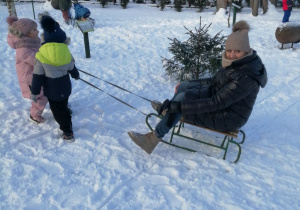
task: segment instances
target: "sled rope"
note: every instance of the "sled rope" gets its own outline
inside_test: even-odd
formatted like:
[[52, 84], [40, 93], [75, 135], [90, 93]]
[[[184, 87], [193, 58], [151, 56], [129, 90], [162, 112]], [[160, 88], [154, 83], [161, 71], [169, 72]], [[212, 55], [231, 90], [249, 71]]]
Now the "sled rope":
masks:
[[79, 69], [77, 70], [83, 73], [98, 79], [113, 86], [118, 88], [122, 90], [132, 94], [145, 100], [151, 103], [153, 101], [146, 98], [136, 94], [128, 90], [117, 85], [110, 82], [106, 81], [91, 74], [85, 71]]
[[87, 81], [80, 78], [80, 80], [93, 87], [110, 96], [120, 102], [139, 112], [145, 115], [146, 116], [148, 115], [143, 112], [137, 109], [129, 104], [118, 98], [108, 93], [92, 84], [88, 82]]

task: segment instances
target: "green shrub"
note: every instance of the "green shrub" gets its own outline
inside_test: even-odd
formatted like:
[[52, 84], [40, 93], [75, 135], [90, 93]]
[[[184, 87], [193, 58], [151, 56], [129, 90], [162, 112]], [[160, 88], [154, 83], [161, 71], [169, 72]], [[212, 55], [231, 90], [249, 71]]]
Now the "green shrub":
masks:
[[121, 2], [120, 3], [123, 9], [126, 9], [127, 5], [129, 1], [130, 0], [121, 0]]
[[177, 12], [181, 12], [182, 10], [182, 2], [184, 1], [180, 0], [174, 0], [174, 7]]
[[166, 70], [166, 74], [179, 81], [184, 81], [194, 79], [198, 79], [204, 76], [209, 76], [213, 75], [217, 71], [221, 64], [221, 55], [224, 50], [225, 40], [225, 36], [220, 35], [221, 31], [212, 37], [207, 33], [211, 25], [201, 27], [201, 19], [199, 29], [195, 28], [196, 32], [189, 30], [185, 27], [190, 37], [189, 39], [183, 42], [180, 41], [175, 38], [173, 39], [167, 38], [171, 41], [170, 45], [169, 50], [174, 56], [170, 59], [166, 58], [162, 58], [163, 66]]

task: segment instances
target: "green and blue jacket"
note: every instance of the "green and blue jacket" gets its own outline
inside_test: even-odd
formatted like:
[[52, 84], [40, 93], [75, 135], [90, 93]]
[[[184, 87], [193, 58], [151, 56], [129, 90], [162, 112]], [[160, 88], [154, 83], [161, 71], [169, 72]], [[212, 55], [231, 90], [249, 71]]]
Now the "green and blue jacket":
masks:
[[69, 74], [71, 74], [72, 78], [79, 78], [79, 73], [75, 65], [75, 61], [68, 48], [66, 44], [60, 43], [47, 43], [42, 46], [36, 54], [36, 58], [34, 66], [32, 83], [31, 90], [32, 94], [37, 95], [40, 93], [41, 87], [43, 87], [44, 95], [50, 99], [50, 100], [59, 101], [63, 100], [70, 96], [72, 87], [70, 79]]

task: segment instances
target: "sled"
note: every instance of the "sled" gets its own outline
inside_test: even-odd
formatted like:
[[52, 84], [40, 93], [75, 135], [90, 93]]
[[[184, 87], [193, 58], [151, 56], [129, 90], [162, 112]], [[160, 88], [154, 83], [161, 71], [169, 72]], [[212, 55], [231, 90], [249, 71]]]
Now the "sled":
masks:
[[[172, 128], [171, 136], [169, 140], [170, 141], [162, 140], [163, 143], [188, 151], [193, 152], [197, 152], [197, 151], [191, 148], [186, 147], [178, 145], [173, 143], [173, 139], [175, 135], [176, 136], [187, 139], [192, 141], [223, 150], [224, 150], [223, 159], [225, 160], [230, 145], [237, 146], [235, 147], [239, 150], [238, 151], [236, 158], [233, 162], [233, 163], [237, 163], [240, 157], [241, 153], [241, 147], [240, 145], [244, 143], [245, 139], [245, 132], [240, 129], [235, 131], [229, 132], [221, 132], [207, 128], [202, 127], [191, 123], [186, 121], [182, 118], [179, 123]], [[213, 134], [217, 134], [223, 136], [223, 140], [220, 145], [213, 143], [191, 137], [181, 132], [185, 125], [189, 125], [206, 130]], [[146, 116], [146, 123], [150, 130], [152, 131], [154, 130], [152, 126], [150, 125], [149, 118], [152, 116], [154, 116], [161, 119], [163, 116], [152, 113], [151, 113]], [[240, 133], [241, 137], [241, 141], [237, 141]]]

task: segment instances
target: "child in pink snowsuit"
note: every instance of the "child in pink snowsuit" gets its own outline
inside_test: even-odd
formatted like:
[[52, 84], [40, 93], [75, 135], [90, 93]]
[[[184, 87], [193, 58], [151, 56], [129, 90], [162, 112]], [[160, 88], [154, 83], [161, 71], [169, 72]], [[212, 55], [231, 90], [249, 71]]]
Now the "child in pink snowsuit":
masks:
[[[15, 58], [16, 62], [16, 70], [21, 91], [24, 98], [30, 99], [32, 78], [33, 78], [33, 71], [35, 59], [35, 55], [38, 51], [41, 45], [41, 41], [38, 35], [39, 31], [37, 30], [37, 26], [36, 22], [32, 20], [27, 18], [23, 18], [19, 19], [15, 16], [11, 16], [7, 18], [7, 22], [9, 25], [9, 32], [7, 38], [7, 43], [12, 49], [16, 49], [16, 54]], [[42, 123], [46, 120], [41, 116], [45, 107], [48, 102], [48, 98], [44, 96], [42, 89], [37, 98], [37, 103], [31, 103], [30, 115], [29, 119], [33, 122], [38, 124]]]

